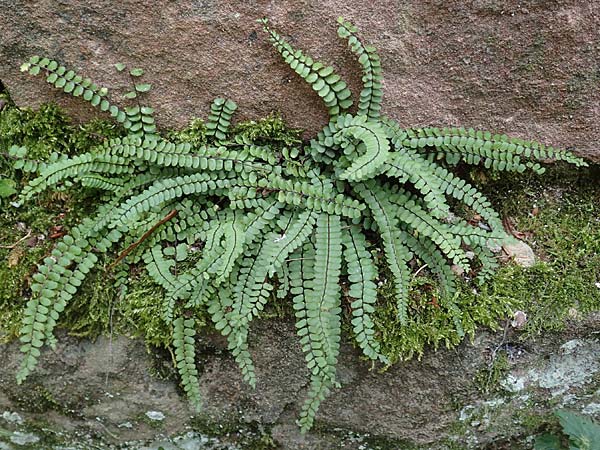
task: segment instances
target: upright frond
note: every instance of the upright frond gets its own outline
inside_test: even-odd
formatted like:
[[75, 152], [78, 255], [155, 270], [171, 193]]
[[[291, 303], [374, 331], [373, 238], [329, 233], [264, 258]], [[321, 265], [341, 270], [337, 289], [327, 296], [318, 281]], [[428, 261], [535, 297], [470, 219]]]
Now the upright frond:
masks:
[[237, 104], [230, 99], [216, 98], [211, 105], [211, 111], [206, 126], [207, 130], [205, 135], [214, 137], [217, 142], [225, 141], [231, 120], [233, 114], [237, 108]]
[[302, 51], [294, 49], [286, 40], [273, 30], [268, 27], [268, 21], [264, 18], [262, 22], [265, 30], [269, 35], [270, 40], [274, 46], [281, 55], [286, 63], [312, 87], [323, 100], [328, 109], [330, 116], [335, 117], [345, 112], [352, 104], [351, 93], [346, 84], [334, 71], [331, 66], [326, 66], [319, 62], [314, 60], [309, 56], [305, 56]]
[[381, 105], [383, 95], [382, 84], [382, 72], [380, 59], [375, 47], [364, 45], [355, 35], [357, 28], [349, 22], [340, 17], [338, 21], [339, 26], [338, 31], [338, 35], [342, 38], [348, 39], [348, 45], [353, 53], [358, 57], [358, 61], [362, 67], [363, 73], [362, 80], [363, 84], [363, 88], [360, 94], [358, 109], [357, 114], [366, 116], [370, 119], [378, 119], [380, 115]]

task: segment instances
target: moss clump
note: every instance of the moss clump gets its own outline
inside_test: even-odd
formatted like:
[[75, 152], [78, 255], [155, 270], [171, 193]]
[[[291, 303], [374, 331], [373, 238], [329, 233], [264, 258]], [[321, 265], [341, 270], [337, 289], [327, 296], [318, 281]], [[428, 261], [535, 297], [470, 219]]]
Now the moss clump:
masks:
[[187, 142], [193, 145], [203, 145], [207, 143], [207, 134], [206, 136], [207, 129], [203, 120], [201, 119], [193, 119], [188, 126], [180, 130], [174, 130], [167, 133], [167, 138], [175, 142]]
[[94, 120], [82, 125], [76, 125], [56, 104], [44, 104], [36, 111], [9, 106], [5, 107], [0, 113], [0, 148], [7, 148], [12, 145], [27, 146], [29, 156], [33, 159], [44, 160], [48, 158], [52, 152], [71, 155], [87, 151], [107, 138], [118, 137], [124, 134], [121, 128], [113, 123], [102, 120]]
[[406, 325], [402, 325], [398, 320], [395, 303], [387, 300], [389, 286], [385, 285], [380, 289], [381, 298], [375, 313], [375, 323], [384, 354], [392, 363], [414, 357], [421, 357], [428, 345], [436, 349], [441, 345], [451, 348], [459, 344], [466, 337], [473, 338], [477, 328], [482, 326], [497, 330], [499, 320], [508, 316], [518, 303], [515, 299], [509, 298], [499, 302], [490, 296], [477, 294], [470, 285], [463, 283], [456, 294], [454, 301], [457, 308], [449, 308], [438, 296], [435, 286], [436, 281], [429, 276], [419, 276], [413, 279], [410, 292], [412, 313]]
[[[281, 117], [274, 115], [269, 115], [268, 117], [255, 121], [253, 120], [242, 122], [234, 126], [231, 133], [236, 141], [241, 142], [259, 145], [269, 145], [274, 148], [298, 145], [302, 142], [300, 138], [301, 130], [291, 129], [287, 126]], [[186, 142], [196, 145], [202, 145], [207, 143], [207, 129], [202, 119], [193, 119], [188, 126], [180, 130], [171, 131], [166, 134], [167, 138], [175, 142]]]
[[274, 147], [296, 146], [302, 142], [300, 138], [301, 130], [289, 128], [280, 116], [270, 115], [257, 121], [252, 121], [243, 122], [235, 126], [232, 132], [236, 137], [236, 139], [246, 142], [262, 145], [267, 144]]
[[[525, 238], [541, 260], [533, 267], [528, 269], [512, 265], [503, 266], [481, 294], [495, 302], [510, 302], [527, 313], [528, 320], [521, 336], [527, 338], [544, 331], [563, 329], [567, 319], [580, 319], [590, 312], [600, 309], [600, 228], [600, 191], [597, 181], [600, 176], [600, 166], [595, 166], [575, 172], [556, 165], [543, 176], [524, 175], [510, 181], [505, 180], [485, 187], [489, 196], [494, 198], [503, 216], [513, 218], [516, 230], [525, 234]], [[501, 200], [498, 193], [505, 196]]]

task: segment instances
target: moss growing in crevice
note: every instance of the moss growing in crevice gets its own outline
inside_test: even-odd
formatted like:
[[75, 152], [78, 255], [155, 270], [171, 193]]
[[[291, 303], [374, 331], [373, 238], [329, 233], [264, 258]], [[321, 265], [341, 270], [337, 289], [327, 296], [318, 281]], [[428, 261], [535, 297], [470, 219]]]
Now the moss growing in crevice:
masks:
[[597, 181], [600, 177], [600, 165], [574, 171], [558, 165], [550, 168], [544, 176], [524, 175], [508, 180], [501, 180], [482, 187], [497, 205], [503, 217], [513, 217], [516, 230], [524, 234], [524, 238], [539, 257], [539, 262], [533, 268], [524, 268], [512, 265], [504, 265], [481, 293], [495, 302], [516, 302], [515, 306], [526, 312], [529, 318], [521, 334], [522, 338], [532, 337], [543, 331], [562, 330], [566, 320], [583, 318], [589, 312], [600, 309], [600, 224], [600, 188]]
[[6, 149], [11, 145], [26, 146], [32, 159], [46, 160], [53, 152], [71, 155], [87, 151], [107, 138], [123, 136], [124, 132], [120, 127], [109, 121], [96, 119], [82, 125], [75, 125], [66, 113], [54, 104], [42, 104], [38, 110], [22, 109], [9, 105], [0, 112], [0, 148]]
[[237, 448], [259, 450], [275, 450], [281, 448], [274, 440], [272, 436], [270, 427], [254, 422], [246, 422], [240, 417], [233, 415], [216, 419], [203, 415], [196, 415], [190, 420], [189, 425], [192, 430], [206, 436], [219, 439], [221, 443], [231, 443], [235, 444]]

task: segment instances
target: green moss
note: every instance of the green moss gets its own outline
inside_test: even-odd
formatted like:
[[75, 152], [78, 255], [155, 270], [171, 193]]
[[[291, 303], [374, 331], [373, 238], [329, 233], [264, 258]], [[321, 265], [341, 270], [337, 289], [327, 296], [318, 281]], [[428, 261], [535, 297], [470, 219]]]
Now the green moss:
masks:
[[382, 351], [392, 363], [414, 357], [421, 357], [427, 347], [437, 348], [441, 345], [451, 348], [459, 344], [466, 337], [473, 338], [476, 330], [480, 325], [496, 330], [500, 319], [508, 316], [517, 303], [513, 298], [499, 302], [491, 297], [474, 292], [472, 286], [465, 283], [461, 285], [454, 301], [457, 309], [448, 307], [448, 303], [441, 300], [435, 287], [435, 280], [427, 276], [419, 276], [414, 278], [411, 284], [411, 313], [407, 325], [402, 325], [397, 317], [397, 310], [395, 302], [389, 300], [392, 287], [386, 283], [380, 290], [380, 299], [375, 314], [375, 324], [382, 346]]
[[232, 134], [243, 141], [253, 143], [258, 145], [267, 144], [275, 147], [282, 146], [295, 146], [302, 142], [300, 138], [301, 130], [291, 129], [288, 127], [280, 116], [272, 115], [257, 121], [248, 121], [237, 124], [232, 130]]
[[500, 351], [494, 357], [489, 365], [479, 370], [474, 379], [475, 384], [480, 392], [487, 394], [500, 390], [500, 381], [505, 378], [509, 371], [510, 367], [506, 352]]
[[202, 145], [207, 143], [206, 128], [204, 121], [201, 119], [193, 119], [188, 126], [180, 130], [174, 130], [167, 133], [167, 138], [176, 142], [187, 142], [196, 145]]
[[[252, 120], [239, 123], [235, 125], [230, 133], [238, 142], [250, 143], [259, 145], [268, 144], [273, 147], [280, 147], [297, 145], [302, 142], [300, 138], [301, 130], [290, 129], [285, 123], [281, 117], [272, 115], [257, 121]], [[188, 126], [180, 130], [169, 131], [166, 135], [168, 138], [176, 142], [188, 142], [194, 145], [202, 145], [208, 142], [205, 123], [202, 119], [194, 119]]]
[[[591, 311], [600, 309], [600, 289], [597, 285], [600, 281], [600, 192], [597, 181], [600, 174], [600, 166], [575, 171], [558, 166], [552, 168], [543, 177], [526, 175], [508, 180], [503, 180], [485, 188], [497, 204], [502, 216], [514, 218], [517, 230], [528, 234], [527, 241], [541, 259], [534, 267], [527, 269], [510, 265], [503, 267], [481, 293], [493, 301], [502, 302], [513, 302], [529, 316], [522, 337], [527, 338], [543, 331], [563, 329], [566, 320], [581, 318]], [[503, 199], [498, 195], [507, 195]]]
[[238, 448], [257, 450], [274, 450], [280, 448], [274, 441], [272, 437], [270, 428], [264, 426], [255, 422], [247, 422], [242, 418], [232, 414], [226, 417], [222, 417], [217, 420], [206, 415], [195, 415], [190, 421], [189, 425], [192, 430], [206, 436], [217, 438], [223, 443], [232, 442]]
[[162, 318], [162, 312], [161, 305], [163, 294], [162, 288], [156, 286], [146, 274], [133, 276], [134, 280], [129, 289], [129, 291], [123, 301], [118, 303], [116, 307], [116, 318], [122, 330], [126, 330], [134, 336], [142, 337], [149, 346], [165, 348], [171, 346], [172, 336], [172, 330], [166, 324]]
[[53, 152], [64, 154], [75, 154], [83, 152], [100, 143], [105, 139], [124, 135], [122, 129], [118, 126], [108, 121], [96, 119], [82, 125], [76, 125], [56, 104], [42, 104], [38, 110], [22, 109], [12, 106], [7, 106], [0, 113], [0, 147], [7, 147], [11, 145], [27, 146], [30, 156], [34, 159], [45, 159]]

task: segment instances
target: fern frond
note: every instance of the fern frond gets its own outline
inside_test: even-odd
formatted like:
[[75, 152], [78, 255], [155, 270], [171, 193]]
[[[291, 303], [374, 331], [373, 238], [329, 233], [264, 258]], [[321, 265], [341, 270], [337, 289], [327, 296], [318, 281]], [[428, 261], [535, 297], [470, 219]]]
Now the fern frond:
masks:
[[295, 207], [303, 206], [316, 212], [325, 212], [331, 214], [336, 214], [351, 218], [359, 218], [365, 206], [356, 200], [337, 192], [331, 188], [323, 188], [320, 181], [317, 178], [313, 184], [308, 181], [296, 181], [285, 179], [275, 174], [271, 174], [264, 178], [252, 180], [245, 180], [240, 183], [246, 186], [259, 188], [263, 190], [277, 192], [277, 197], [278, 201]]
[[350, 286], [348, 294], [351, 299], [352, 318], [351, 322], [356, 339], [364, 354], [371, 359], [380, 361], [387, 364], [388, 360], [380, 352], [380, 346], [374, 337], [375, 332], [371, 314], [375, 312], [375, 305], [377, 298], [377, 293], [375, 281], [378, 272], [371, 256], [366, 247], [366, 241], [363, 234], [358, 227], [352, 226], [342, 234], [342, 242], [344, 246], [344, 258]]
[[348, 39], [348, 45], [353, 53], [358, 57], [358, 61], [362, 67], [363, 71], [362, 81], [363, 83], [363, 88], [360, 94], [358, 109], [356, 114], [366, 116], [370, 119], [378, 119], [380, 115], [381, 105], [383, 95], [382, 84], [382, 70], [379, 56], [375, 48], [371, 46], [365, 46], [355, 35], [357, 28], [349, 22], [345, 21], [342, 17], [338, 17], [338, 22], [339, 26], [338, 31], [338, 36]]
[[[350, 166], [339, 175], [339, 179], [346, 179], [350, 181], [359, 181], [364, 179], [373, 177], [388, 158], [389, 144], [384, 131], [376, 122], [367, 122], [365, 116], [356, 116], [352, 121], [350, 125], [343, 128], [339, 133], [341, 139], [353, 138], [362, 142], [365, 149], [365, 153], [354, 160]], [[346, 146], [342, 142], [342, 147]]]
[[256, 377], [253, 363], [248, 346], [248, 334], [249, 328], [248, 324], [239, 325], [234, 328], [230, 325], [230, 321], [227, 316], [229, 311], [233, 308], [233, 294], [231, 287], [239, 277], [237, 271], [230, 275], [229, 283], [224, 284], [218, 291], [217, 295], [211, 298], [208, 305], [208, 312], [210, 313], [216, 329], [220, 331], [223, 335], [228, 337], [228, 348], [231, 352], [242, 373], [244, 379], [251, 387], [255, 387], [256, 383]]
[[363, 198], [371, 212], [371, 216], [377, 225], [378, 231], [383, 241], [387, 265], [392, 273], [397, 302], [398, 318], [402, 324], [406, 324], [408, 320], [407, 306], [408, 302], [408, 292], [410, 273], [407, 264], [413, 255], [402, 241], [401, 234], [395, 212], [391, 204], [385, 199], [383, 191], [379, 190], [370, 183], [364, 183], [353, 187], [356, 193]]
[[94, 172], [114, 175], [129, 174], [133, 173], [133, 168], [128, 161], [124, 158], [116, 156], [94, 155], [90, 153], [87, 153], [73, 157], [60, 160], [55, 163], [48, 165], [41, 170], [39, 176], [30, 181], [23, 190], [20, 197], [20, 201], [27, 201], [33, 196], [60, 182], [69, 178], [80, 177], [89, 172]]
[[522, 172], [529, 169], [541, 175], [545, 170], [537, 161], [547, 159], [558, 161], [564, 161], [579, 167], [588, 165], [583, 159], [575, 156], [571, 152], [548, 147], [537, 142], [524, 140], [472, 129], [456, 128], [420, 128], [418, 129], [408, 129], [406, 138], [403, 142], [404, 146], [416, 149], [434, 148], [437, 152], [437, 158], [444, 158], [448, 164], [455, 165], [460, 161], [476, 165], [481, 164], [485, 167], [500, 171], [513, 171]]
[[493, 208], [491, 204], [487, 198], [473, 186], [453, 174], [441, 166], [436, 166], [435, 171], [433, 175], [438, 178], [446, 194], [451, 196], [460, 201], [472, 209], [484, 219], [493, 230], [503, 230], [500, 218], [498, 214]]
[[321, 63], [313, 60], [310, 56], [305, 56], [302, 51], [296, 50], [282, 37], [277, 33], [268, 27], [268, 21], [265, 19], [262, 20], [264, 31], [268, 33], [270, 40], [285, 61], [296, 73], [302, 77], [323, 100], [328, 109], [330, 116], [334, 118], [343, 113], [352, 105], [351, 93], [346, 84], [334, 71], [331, 66], [325, 66]]
[[336, 368], [340, 345], [341, 333], [341, 325], [340, 318], [341, 312], [339, 279], [341, 270], [342, 250], [341, 222], [339, 216], [331, 216], [327, 214], [320, 214], [317, 220], [315, 240], [315, 253], [311, 288], [305, 293], [306, 327], [311, 345], [306, 345], [302, 348], [306, 353], [307, 366], [311, 371], [311, 380], [308, 397], [303, 406], [300, 414], [299, 423], [302, 430], [306, 431], [311, 428], [318, 407], [335, 383]]
[[195, 356], [195, 336], [196, 332], [194, 319], [186, 319], [180, 317], [173, 321], [173, 345], [175, 352], [176, 365], [180, 375], [183, 388], [196, 411], [201, 411], [201, 396], [199, 386], [198, 372], [196, 367]]
[[[101, 252], [105, 252], [123, 236], [118, 230], [113, 230], [100, 240], [88, 234], [88, 223], [72, 230], [72, 235], [66, 235], [56, 246], [49, 257], [44, 259], [44, 264], [38, 268], [38, 273], [33, 276], [34, 282], [31, 287], [33, 295], [26, 307], [20, 331], [21, 351], [25, 355], [17, 375], [17, 383], [22, 383], [34, 368], [40, 355], [40, 349], [47, 340], [53, 341], [52, 333], [60, 314], [64, 309], [98, 259], [96, 255], [90, 252], [92, 245]], [[70, 269], [73, 264], [74, 268]]]
[[214, 138], [218, 143], [226, 140], [231, 118], [237, 108], [237, 104], [231, 100], [222, 98], [216, 98], [211, 105], [211, 109], [206, 126], [206, 135]]
[[[46, 74], [46, 81], [55, 87], [75, 97], [80, 97], [102, 111], [107, 112], [127, 129], [130, 129], [134, 123], [128, 119], [128, 114], [115, 105], [111, 103], [106, 97], [108, 93], [108, 89], [104, 87], [100, 87], [94, 83], [88, 78], [84, 78], [72, 70], [68, 69], [57, 62], [48, 58], [42, 58], [38, 56], [32, 56], [29, 60], [21, 66], [21, 71], [34, 75], [42, 73]], [[133, 132], [136, 130], [129, 130]]]

